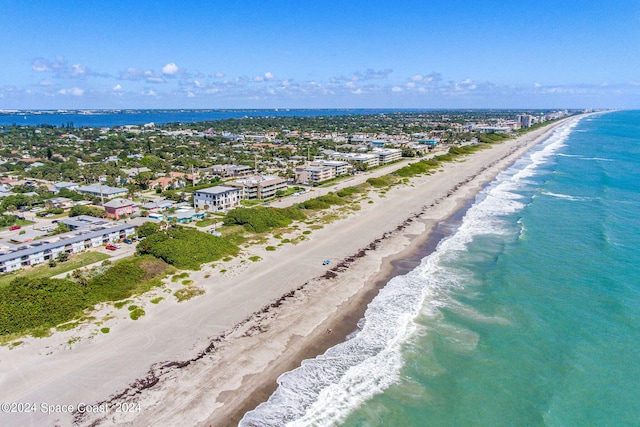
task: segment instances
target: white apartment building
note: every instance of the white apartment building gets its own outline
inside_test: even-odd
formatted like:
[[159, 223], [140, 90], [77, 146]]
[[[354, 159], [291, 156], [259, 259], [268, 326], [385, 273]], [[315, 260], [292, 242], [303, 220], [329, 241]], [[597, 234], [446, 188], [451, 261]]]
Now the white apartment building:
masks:
[[241, 198], [242, 198], [240, 189], [233, 187], [216, 186], [194, 191], [194, 207], [210, 211], [225, 211], [233, 208], [239, 206]]
[[135, 227], [129, 224], [113, 223], [109, 221], [94, 218], [87, 221], [78, 220], [76, 216], [76, 219], [63, 220], [67, 225], [71, 225], [75, 230], [62, 234], [41, 239], [35, 242], [30, 242], [24, 247], [17, 248], [6, 253], [0, 254], [0, 273], [6, 273], [19, 270], [25, 267], [43, 263], [56, 258], [62, 251], [71, 254], [77, 253], [125, 238], [135, 233]]
[[378, 156], [379, 164], [386, 164], [395, 161], [400, 160], [402, 156], [402, 150], [393, 148], [377, 148], [372, 150], [373, 154], [377, 154]]
[[341, 160], [346, 161], [354, 165], [360, 165], [365, 168], [369, 169], [380, 165], [379, 157], [377, 154], [361, 153], [334, 153], [330, 156], [335, 160]]

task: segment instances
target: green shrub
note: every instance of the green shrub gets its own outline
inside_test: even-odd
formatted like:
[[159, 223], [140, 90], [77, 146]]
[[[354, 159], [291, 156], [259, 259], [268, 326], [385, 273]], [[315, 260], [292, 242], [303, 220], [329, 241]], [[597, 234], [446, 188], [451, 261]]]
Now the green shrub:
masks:
[[[131, 306], [130, 309], [130, 317], [132, 320], [136, 320], [146, 314], [144, 310], [141, 308], [135, 306]], [[131, 311], [131, 307], [136, 307], [132, 310]]]
[[340, 197], [335, 194], [331, 192], [323, 196], [317, 197], [316, 200], [327, 203], [330, 205], [342, 205], [348, 203]]
[[439, 166], [441, 164], [437, 161], [431, 160], [427, 160], [425, 161], [419, 161], [406, 166], [397, 170], [395, 174], [402, 177], [411, 177], [420, 175], [428, 173]]
[[118, 308], [132, 302], [124, 299], [138, 293], [143, 292], [158, 284], [157, 278], [165, 273], [169, 266], [160, 260], [149, 257], [138, 257], [115, 262], [113, 267], [101, 274], [89, 280], [83, 287], [71, 280], [46, 278], [34, 279], [23, 277], [14, 279], [8, 286], [0, 287], [0, 335], [31, 332], [36, 334], [45, 333], [51, 328], [81, 317], [84, 311], [92, 309], [98, 302], [119, 301], [113, 305]]
[[189, 273], [185, 272], [181, 272], [183, 273], [173, 275], [171, 278], [171, 282], [176, 282], [181, 279], [185, 279], [185, 278], [189, 277]]
[[329, 203], [316, 199], [311, 199], [306, 201], [299, 204], [298, 206], [303, 209], [314, 210], [322, 210], [330, 208], [331, 205]]
[[257, 233], [263, 233], [274, 229], [288, 226], [294, 220], [301, 220], [306, 217], [299, 209], [293, 208], [283, 208], [263, 207], [247, 208], [239, 207], [228, 212], [225, 218], [225, 225], [233, 225], [235, 224], [244, 226], [248, 230]]
[[134, 302], [131, 300], [124, 300], [122, 301], [118, 301], [113, 304], [116, 309], [119, 309], [132, 302]]
[[384, 177], [379, 177], [377, 178], [373, 177], [366, 180], [367, 183], [376, 188], [382, 188], [390, 185], [391, 183], [387, 178], [383, 176]]
[[138, 228], [137, 232], [140, 237], [148, 237], [160, 232], [160, 228], [159, 224], [152, 222], [145, 222]]
[[196, 270], [200, 268], [201, 264], [215, 261], [228, 255], [237, 255], [239, 248], [222, 238], [198, 231], [194, 229], [182, 227], [169, 228], [166, 232], [158, 233], [148, 237], [138, 244], [137, 248], [138, 254], [150, 254], [177, 268]]
[[81, 315], [83, 310], [89, 306], [93, 300], [86, 290], [78, 286], [75, 282], [64, 279], [53, 279], [49, 278], [32, 280], [25, 278], [17, 278], [8, 286], [0, 288], [0, 335], [22, 332], [34, 328], [44, 327], [49, 328], [70, 320], [77, 316]]
[[174, 295], [179, 302], [185, 301], [197, 296], [204, 294], [205, 292], [203, 289], [195, 287], [186, 287], [178, 290], [174, 292]]
[[354, 194], [360, 193], [360, 190], [357, 189], [353, 187], [347, 187], [338, 191], [337, 190], [336, 195], [340, 197], [346, 197], [350, 196]]
[[102, 218], [106, 218], [106, 211], [100, 208], [81, 205], [76, 205], [71, 208], [69, 212], [69, 217], [73, 217], [83, 215], [85, 215]]

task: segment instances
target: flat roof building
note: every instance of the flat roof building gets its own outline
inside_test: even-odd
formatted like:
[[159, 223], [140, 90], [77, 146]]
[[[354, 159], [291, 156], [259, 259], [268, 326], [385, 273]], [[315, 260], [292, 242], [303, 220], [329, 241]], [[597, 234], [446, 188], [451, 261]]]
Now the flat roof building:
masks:
[[287, 187], [286, 182], [283, 178], [275, 176], [263, 175], [265, 176], [257, 176], [240, 179], [227, 183], [228, 185], [239, 188], [241, 190], [243, 199], [250, 200], [256, 199], [263, 200], [275, 197], [277, 191], [282, 190], [286, 190]]
[[239, 206], [241, 198], [241, 190], [235, 187], [217, 186], [207, 188], [194, 191], [194, 207], [197, 208], [209, 211], [225, 211], [233, 208]]

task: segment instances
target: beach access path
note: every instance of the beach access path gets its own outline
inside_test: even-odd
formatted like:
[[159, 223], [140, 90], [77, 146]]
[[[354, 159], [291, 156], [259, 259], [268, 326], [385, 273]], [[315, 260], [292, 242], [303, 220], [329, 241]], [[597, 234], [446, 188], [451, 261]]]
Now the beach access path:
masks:
[[[69, 405], [76, 409], [82, 404], [106, 404], [106, 413], [75, 415], [76, 425], [88, 425], [100, 419], [102, 425], [233, 425], [244, 410], [258, 402], [275, 387], [274, 379], [304, 358], [322, 350], [317, 344], [335, 320], [368, 303], [362, 296], [375, 289], [375, 279], [387, 269], [389, 261], [423, 241], [436, 223], [450, 216], [509, 164], [549, 134], [558, 124], [554, 124], [478, 152], [459, 162], [449, 163], [432, 175], [413, 179], [411, 185], [400, 186], [383, 194], [371, 194], [372, 203], [362, 202], [360, 211], [313, 232], [310, 238], [295, 245], [284, 245], [274, 252], [262, 251], [260, 262], [252, 263], [238, 275], [223, 278], [206, 268], [190, 275], [196, 284], [206, 290], [205, 294], [181, 304], [167, 298], [163, 303], [142, 305], [147, 314], [136, 321], [117, 319], [112, 321], [110, 334], [95, 334], [75, 345], [61, 346], [58, 332], [49, 338], [29, 339], [16, 348], [0, 347], [0, 402], [33, 402], [39, 409], [43, 405]], [[74, 425], [74, 414], [60, 410], [53, 413], [38, 410], [25, 413], [0, 413], [0, 426]], [[337, 263], [363, 253], [363, 248], [371, 248], [335, 277], [329, 277], [321, 261], [328, 258]], [[130, 412], [115, 412], [122, 403], [136, 404]]]

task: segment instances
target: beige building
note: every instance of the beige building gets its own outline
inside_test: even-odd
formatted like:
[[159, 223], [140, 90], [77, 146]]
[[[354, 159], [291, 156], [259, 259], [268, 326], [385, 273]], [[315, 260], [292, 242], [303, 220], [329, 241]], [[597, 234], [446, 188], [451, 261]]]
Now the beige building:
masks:
[[264, 175], [266, 176], [254, 176], [227, 182], [227, 185], [240, 189], [242, 199], [250, 200], [255, 199], [263, 200], [275, 197], [277, 191], [282, 190], [286, 190], [287, 186], [285, 181], [282, 177]]
[[332, 161], [328, 160], [316, 160], [318, 161], [311, 162], [309, 166], [327, 166], [335, 168], [335, 176], [339, 176], [348, 174], [352, 169], [348, 162], [336, 160]]
[[335, 168], [328, 166], [317, 166], [303, 165], [305, 166], [300, 166], [295, 169], [296, 182], [303, 184], [314, 184], [331, 179], [335, 177]]

